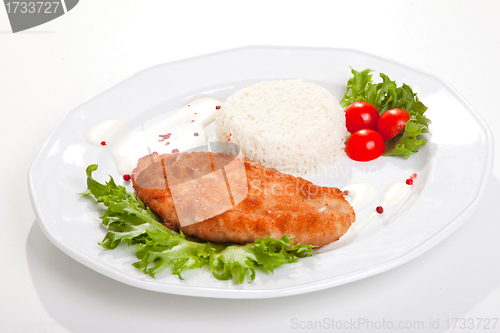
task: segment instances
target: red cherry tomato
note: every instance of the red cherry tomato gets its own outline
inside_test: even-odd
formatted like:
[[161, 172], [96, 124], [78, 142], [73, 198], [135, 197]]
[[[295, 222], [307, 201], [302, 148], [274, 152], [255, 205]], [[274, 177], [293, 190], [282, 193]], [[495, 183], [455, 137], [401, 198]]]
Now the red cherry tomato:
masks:
[[385, 141], [390, 140], [402, 131], [410, 117], [409, 113], [404, 110], [400, 109], [390, 109], [383, 113], [378, 120], [376, 129], [382, 136]]
[[377, 122], [379, 118], [379, 113], [375, 107], [369, 103], [363, 101], [359, 101], [353, 103], [345, 109], [346, 127], [349, 132], [352, 133], [362, 129], [371, 129], [376, 130]]
[[352, 134], [349, 138], [346, 144], [346, 152], [348, 156], [352, 159], [356, 161], [370, 161], [375, 159], [379, 157], [384, 153], [385, 149], [385, 144], [384, 140], [381, 135], [377, 132], [373, 130], [369, 129], [362, 129]]

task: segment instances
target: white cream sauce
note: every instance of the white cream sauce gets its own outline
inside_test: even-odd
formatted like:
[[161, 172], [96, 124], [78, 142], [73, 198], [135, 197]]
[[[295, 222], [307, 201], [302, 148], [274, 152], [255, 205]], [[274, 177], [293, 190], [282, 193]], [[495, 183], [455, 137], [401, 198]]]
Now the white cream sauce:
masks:
[[[208, 136], [204, 128], [215, 120], [216, 108], [221, 102], [209, 97], [200, 97], [176, 111], [174, 115], [163, 121], [143, 131], [133, 130], [124, 120], [114, 119], [104, 121], [92, 127], [86, 134], [87, 141], [92, 145], [101, 146], [101, 141], [107, 143], [104, 147], [110, 151], [116, 163], [120, 174], [130, 174], [140, 158], [154, 152], [159, 154], [170, 153], [175, 149], [183, 151], [207, 144]], [[163, 138], [159, 135], [167, 135], [168, 138]], [[186, 125], [175, 129], [182, 124]]]
[[[362, 209], [371, 203], [375, 201], [378, 196], [378, 190], [372, 185], [368, 183], [356, 183], [344, 187], [340, 190], [347, 190], [350, 197], [350, 203], [357, 214]], [[398, 181], [389, 185], [380, 197], [380, 205], [384, 210], [388, 207], [395, 205], [403, 201], [407, 197], [411, 190], [412, 185], [407, 185], [405, 181]], [[340, 239], [333, 247], [336, 248], [341, 246], [352, 239], [362, 229], [376, 217], [380, 214], [375, 209], [365, 220], [355, 223]]]
[[[381, 197], [380, 205], [384, 210], [388, 207], [392, 206], [400, 202], [407, 196], [411, 189], [411, 185], [407, 185], [404, 181], [399, 181], [389, 185]], [[380, 214], [375, 210], [370, 216], [363, 221], [357, 224], [354, 229], [358, 231], [365, 227], [370, 221]]]
[[412, 185], [407, 185], [405, 181], [398, 181], [388, 186], [388, 187], [385, 191], [381, 197], [381, 201], [380, 203], [383, 208], [389, 207], [394, 205], [398, 203], [404, 199], [409, 193], [411, 189]]
[[348, 195], [351, 197], [350, 204], [353, 208], [356, 213], [366, 207], [377, 199], [379, 195], [379, 191], [374, 185], [367, 183], [354, 183], [341, 188], [341, 191], [348, 191]]

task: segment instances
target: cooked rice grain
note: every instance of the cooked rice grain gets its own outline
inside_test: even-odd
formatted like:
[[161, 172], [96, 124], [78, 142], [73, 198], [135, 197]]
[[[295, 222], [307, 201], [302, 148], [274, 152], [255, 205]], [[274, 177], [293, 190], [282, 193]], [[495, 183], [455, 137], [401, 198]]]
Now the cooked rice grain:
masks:
[[279, 81], [262, 82], [240, 90], [228, 98], [217, 113], [215, 123], [217, 139], [221, 141], [228, 141], [231, 133], [231, 142], [239, 144], [246, 158], [262, 165], [286, 172], [310, 172], [337, 161], [343, 153], [343, 149], [347, 134], [343, 109], [333, 95], [323, 87], [300, 80], [283, 80]]

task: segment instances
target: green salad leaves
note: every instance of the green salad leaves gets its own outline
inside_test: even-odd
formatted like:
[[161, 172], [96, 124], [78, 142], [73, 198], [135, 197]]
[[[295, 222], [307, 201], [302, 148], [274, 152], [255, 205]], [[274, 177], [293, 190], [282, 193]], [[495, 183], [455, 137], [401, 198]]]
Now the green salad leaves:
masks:
[[424, 133], [428, 133], [428, 127], [430, 120], [423, 115], [428, 108], [420, 101], [409, 85], [404, 84], [398, 88], [395, 81], [391, 81], [387, 75], [380, 73], [382, 80], [380, 83], [372, 83], [371, 69], [366, 69], [360, 72], [352, 69], [353, 77], [348, 80], [347, 87], [347, 91], [340, 102], [341, 106], [345, 108], [357, 101], [364, 101], [369, 103], [376, 107], [380, 115], [389, 109], [398, 108], [402, 109], [410, 114], [410, 119], [406, 124], [405, 129], [394, 138], [386, 142], [386, 148], [383, 155], [388, 156], [402, 155], [407, 158], [412, 154], [418, 152], [419, 146], [423, 146], [427, 143], [427, 139], [420, 137]]
[[255, 278], [256, 272], [255, 268], [260, 267], [265, 270], [272, 272], [276, 268], [284, 264], [297, 262], [297, 258], [307, 257], [314, 254], [312, 245], [292, 245], [292, 240], [285, 235], [280, 240], [269, 237], [257, 239], [254, 243], [244, 245], [230, 244], [214, 244], [196, 239], [191, 239], [180, 233], [175, 232], [161, 224], [161, 219], [153, 212], [132, 192], [127, 192], [125, 187], [116, 185], [112, 177], [104, 184], [100, 183], [92, 178], [92, 173], [98, 168], [94, 163], [86, 168], [88, 190], [81, 194], [93, 197], [97, 202], [106, 206], [104, 214], [100, 217], [104, 226], [109, 230], [100, 245], [107, 250], [114, 250], [121, 242], [130, 245], [138, 245], [136, 253], [139, 260], [132, 265], [145, 273], [149, 273], [153, 277], [159, 272], [168, 267], [172, 268], [172, 273], [182, 278], [181, 273], [186, 269], [192, 269], [207, 266], [211, 269], [214, 277], [220, 280], [230, 280], [234, 278], [241, 284], [249, 274], [250, 284]]

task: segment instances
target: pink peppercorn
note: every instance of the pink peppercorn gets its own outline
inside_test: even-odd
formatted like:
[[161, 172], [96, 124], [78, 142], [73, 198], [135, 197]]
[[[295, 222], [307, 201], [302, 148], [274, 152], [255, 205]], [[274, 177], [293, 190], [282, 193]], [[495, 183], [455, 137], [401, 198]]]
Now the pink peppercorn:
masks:
[[129, 181], [131, 178], [131, 176], [129, 174], [125, 174], [124, 176], [123, 174], [123, 178], [125, 181]]
[[385, 211], [384, 210], [382, 206], [380, 206], [376, 207], [376, 209], [377, 213], [381, 214]]
[[104, 141], [102, 141], [101, 144], [102, 146], [106, 146], [106, 142]]
[[412, 178], [408, 178], [406, 181], [406, 184], [409, 185], [413, 185], [413, 179]]

